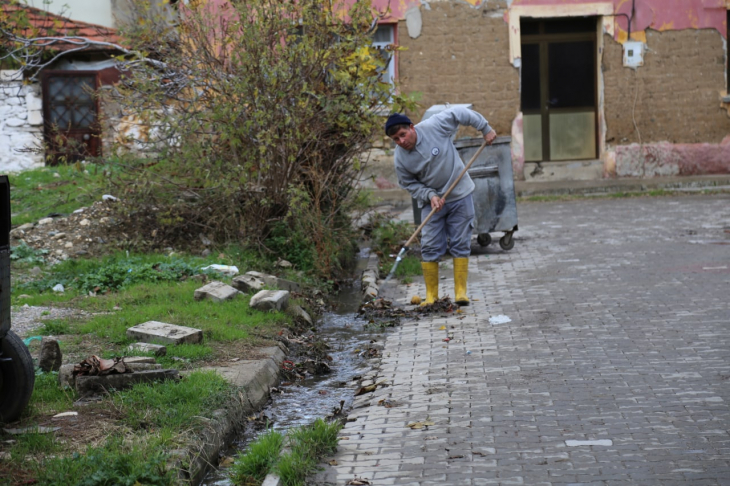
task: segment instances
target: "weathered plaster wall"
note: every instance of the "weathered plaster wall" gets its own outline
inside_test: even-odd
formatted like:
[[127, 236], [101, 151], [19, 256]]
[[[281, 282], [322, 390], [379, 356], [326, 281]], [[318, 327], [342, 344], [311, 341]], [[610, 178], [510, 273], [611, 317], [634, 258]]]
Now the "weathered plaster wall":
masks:
[[607, 150], [614, 152], [615, 159], [607, 169], [608, 175], [627, 176], [656, 176], [730, 173], [730, 147], [719, 144], [730, 132], [730, 118], [720, 105], [720, 93], [725, 87], [725, 56], [722, 37], [715, 29], [687, 30], [677, 31], [647, 31], [646, 38], [649, 49], [645, 56], [645, 65], [635, 70], [622, 67], [622, 46], [608, 36], [604, 37], [603, 65]]
[[499, 10], [486, 6], [480, 9], [456, 2], [435, 2], [430, 4], [430, 9], [421, 8], [422, 24], [421, 35], [414, 39], [409, 36], [404, 22], [398, 23], [400, 44], [407, 49], [399, 53], [400, 87], [403, 93], [421, 92], [419, 112], [409, 114], [419, 121], [423, 113], [429, 106], [442, 103], [472, 103], [475, 110], [483, 114], [499, 134], [506, 135], [510, 134], [512, 122], [519, 110], [519, 72], [510, 65], [508, 55], [509, 46], [506, 25]]
[[0, 173], [16, 172], [27, 169], [43, 166], [43, 156], [39, 153], [28, 153], [27, 148], [40, 147], [42, 141], [42, 104], [39, 84], [24, 85], [16, 71], [0, 71]]

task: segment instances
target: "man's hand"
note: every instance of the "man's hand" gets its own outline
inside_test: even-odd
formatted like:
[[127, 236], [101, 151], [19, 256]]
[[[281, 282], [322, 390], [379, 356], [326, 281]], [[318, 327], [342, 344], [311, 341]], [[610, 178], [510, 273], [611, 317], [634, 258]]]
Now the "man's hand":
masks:
[[431, 207], [435, 209], [437, 213], [438, 212], [442, 209], [445, 204], [444, 199], [438, 196], [433, 196], [431, 199]]
[[497, 136], [496, 132], [493, 128], [492, 130], [485, 135], [484, 134], [484, 139], [488, 145], [491, 145], [496, 138]]

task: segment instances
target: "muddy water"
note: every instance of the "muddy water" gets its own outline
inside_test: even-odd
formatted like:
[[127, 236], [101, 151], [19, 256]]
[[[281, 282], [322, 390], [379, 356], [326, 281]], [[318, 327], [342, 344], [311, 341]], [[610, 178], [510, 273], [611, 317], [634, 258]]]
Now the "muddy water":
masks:
[[[277, 430], [285, 430], [291, 427], [309, 424], [318, 418], [324, 417], [332, 412], [344, 399], [346, 411], [353, 401], [353, 388], [346, 385], [355, 378], [369, 371], [371, 365], [362, 351], [371, 340], [382, 341], [384, 335], [377, 331], [368, 329], [364, 320], [356, 318], [361, 299], [361, 292], [357, 281], [355, 287], [342, 289], [336, 299], [335, 310], [324, 314], [317, 324], [317, 334], [330, 345], [329, 355], [333, 358], [331, 364], [332, 372], [325, 375], [311, 376], [302, 381], [292, 385], [279, 387], [280, 393], [274, 393], [263, 413]], [[246, 446], [263, 431], [261, 427], [250, 426], [234, 444], [228, 455], [235, 455], [245, 451]], [[226, 470], [215, 470], [210, 472], [202, 484], [208, 486], [227, 486], [233, 484], [227, 479]], [[367, 258], [360, 258], [357, 276], [361, 273], [367, 263]]]

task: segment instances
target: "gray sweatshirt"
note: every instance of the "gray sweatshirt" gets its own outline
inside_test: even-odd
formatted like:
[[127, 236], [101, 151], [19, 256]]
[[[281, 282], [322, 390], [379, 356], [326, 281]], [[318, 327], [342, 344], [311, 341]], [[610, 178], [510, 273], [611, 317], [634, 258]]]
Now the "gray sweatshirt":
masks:
[[[395, 168], [400, 186], [408, 191], [421, 208], [430, 203], [430, 199], [435, 195], [443, 195], [465, 167], [453, 143], [453, 137], [460, 125], [471, 126], [486, 135], [492, 130], [485, 118], [475, 111], [461, 107], [453, 107], [431, 117], [415, 126], [417, 140], [415, 148], [409, 151], [397, 146], [395, 150]], [[451, 202], [460, 200], [473, 192], [475, 186], [467, 172], [450, 194], [447, 201]]]

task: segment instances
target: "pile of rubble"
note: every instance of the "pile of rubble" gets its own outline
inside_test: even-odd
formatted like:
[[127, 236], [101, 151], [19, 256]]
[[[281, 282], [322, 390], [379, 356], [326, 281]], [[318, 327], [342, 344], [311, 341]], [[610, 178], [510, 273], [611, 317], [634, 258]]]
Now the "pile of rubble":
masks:
[[24, 243], [36, 250], [43, 250], [47, 251], [46, 261], [50, 264], [54, 264], [72, 257], [87, 256], [92, 256], [109, 252], [105, 248], [110, 242], [110, 236], [116, 223], [112, 213], [116, 198], [106, 195], [104, 200], [95, 203], [88, 207], [81, 208], [66, 216], [58, 214], [52, 214], [45, 218], [40, 219], [37, 223], [26, 223], [10, 231], [11, 246], [16, 246]]

